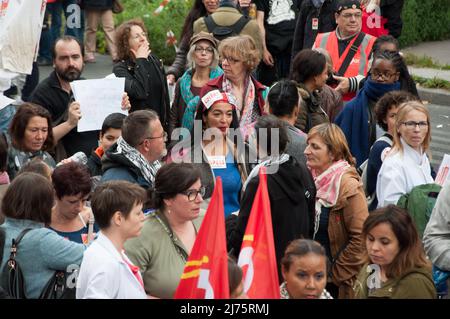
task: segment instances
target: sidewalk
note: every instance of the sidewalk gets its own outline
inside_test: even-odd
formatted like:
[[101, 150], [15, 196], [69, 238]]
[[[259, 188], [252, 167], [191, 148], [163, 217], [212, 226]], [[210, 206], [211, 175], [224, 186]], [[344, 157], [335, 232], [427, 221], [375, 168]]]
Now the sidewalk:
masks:
[[[450, 65], [450, 40], [446, 40], [442, 41], [426, 42], [414, 46], [405, 48], [401, 50], [404, 53], [410, 53], [420, 57], [425, 56], [430, 57], [433, 61], [442, 65]], [[441, 89], [430, 89], [419, 86], [418, 87], [419, 94], [422, 99], [434, 104], [450, 106], [450, 91]], [[410, 66], [408, 66], [409, 72], [413, 75], [429, 79], [437, 78], [450, 81], [450, 70], [444, 70], [428, 68], [421, 68]]]

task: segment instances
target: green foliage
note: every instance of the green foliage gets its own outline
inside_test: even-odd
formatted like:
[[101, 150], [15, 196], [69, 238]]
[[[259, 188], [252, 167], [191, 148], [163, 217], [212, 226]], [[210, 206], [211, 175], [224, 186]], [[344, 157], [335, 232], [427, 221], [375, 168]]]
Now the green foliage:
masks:
[[122, 0], [125, 9], [121, 14], [115, 15], [115, 25], [118, 26], [123, 22], [135, 18], [141, 18], [144, 22], [148, 30], [150, 45], [153, 53], [163, 60], [165, 65], [169, 65], [173, 62], [175, 55], [175, 47], [166, 45], [167, 33], [170, 29], [173, 31], [178, 41], [176, 45], [179, 45], [181, 30], [183, 26], [185, 18], [193, 3], [193, 0], [172, 0], [159, 15], [154, 15], [155, 10], [163, 0]]
[[402, 34], [399, 40], [402, 47], [408, 46], [420, 42], [446, 39], [450, 38], [450, 0], [405, 0], [402, 15], [403, 25]]
[[425, 68], [432, 68], [437, 69], [450, 70], [450, 65], [446, 64], [447, 65], [442, 65], [438, 63], [434, 62], [432, 58], [425, 55], [421, 56], [418, 56], [411, 53], [408, 53], [404, 54], [404, 59], [407, 65], [410, 65]]
[[439, 78], [433, 77], [435, 78], [429, 79], [413, 75], [412, 76], [414, 80], [414, 81], [418, 83], [422, 86], [426, 88], [430, 88], [450, 90], [450, 82]]

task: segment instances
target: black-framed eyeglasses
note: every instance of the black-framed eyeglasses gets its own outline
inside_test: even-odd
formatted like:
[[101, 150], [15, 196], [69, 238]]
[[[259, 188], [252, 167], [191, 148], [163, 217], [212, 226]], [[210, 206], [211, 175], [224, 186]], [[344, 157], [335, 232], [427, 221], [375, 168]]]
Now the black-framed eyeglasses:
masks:
[[164, 132], [162, 136], [151, 137], [147, 137], [142, 140], [139, 144], [139, 145], [143, 144], [145, 140], [150, 139], [150, 140], [152, 139], [156, 139], [163, 138], [163, 141], [166, 142], [167, 142], [168, 138], [168, 136], [166, 132]]
[[232, 57], [226, 56], [221, 56], [220, 59], [221, 63], [222, 61], [222, 64], [225, 59], [231, 64], [234, 64], [242, 61], [240, 60]]
[[385, 80], [389, 80], [391, 78], [398, 73], [381, 72], [377, 71], [378, 70], [374, 70], [372, 71], [371, 72], [371, 77], [374, 79], [379, 79], [377, 78], [381, 77]]
[[418, 126], [420, 130], [422, 130], [428, 127], [428, 122], [424, 121], [417, 122], [413, 121], [408, 121], [406, 122], [402, 122], [401, 124], [405, 125], [406, 128], [410, 130], [413, 130]]
[[204, 197], [206, 190], [205, 186], [201, 186], [199, 190], [191, 189], [180, 193], [187, 196], [189, 201], [193, 202], [194, 201], [195, 201], [199, 193], [202, 197]]
[[214, 49], [212, 47], [208, 47], [204, 48], [199, 46], [195, 46], [195, 47], [194, 51], [198, 53], [203, 53], [203, 52], [207, 54], [210, 53], [208, 54], [212, 54], [214, 53]]

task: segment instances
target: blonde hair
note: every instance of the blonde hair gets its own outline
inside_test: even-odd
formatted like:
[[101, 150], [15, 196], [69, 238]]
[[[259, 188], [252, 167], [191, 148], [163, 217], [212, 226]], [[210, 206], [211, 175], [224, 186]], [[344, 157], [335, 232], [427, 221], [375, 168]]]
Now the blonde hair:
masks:
[[221, 57], [229, 55], [241, 60], [242, 60], [249, 73], [256, 69], [261, 59], [259, 50], [256, 46], [255, 42], [250, 36], [246, 35], [241, 35], [237, 36], [229, 37], [220, 42], [219, 49], [219, 53]]
[[350, 165], [355, 166], [355, 160], [351, 153], [347, 143], [346, 137], [340, 128], [336, 124], [330, 123], [323, 123], [311, 128], [308, 134], [307, 143], [312, 137], [319, 136], [327, 147], [329, 151], [332, 155], [334, 161], [344, 160], [348, 162]]
[[[190, 46], [189, 50], [186, 56], [186, 67], [195, 70], [195, 61], [193, 57], [194, 56], [195, 48], [196, 44], [201, 41], [205, 41], [210, 43], [210, 41], [206, 40], [199, 40]], [[219, 54], [217, 48], [213, 45], [210, 46], [213, 48], [213, 58], [210, 66], [208, 67], [211, 69], [216, 69], [219, 64]]]
[[403, 152], [403, 146], [400, 140], [401, 135], [398, 130], [404, 121], [406, 117], [411, 111], [415, 110], [420, 112], [426, 115], [427, 119], [428, 127], [427, 133], [424, 140], [422, 144], [422, 148], [423, 152], [427, 152], [429, 150], [431, 138], [430, 117], [428, 109], [419, 101], [408, 101], [401, 104], [397, 112], [396, 119], [396, 124], [395, 122], [396, 129], [393, 136], [394, 140], [393, 147], [393, 151], [398, 151]]

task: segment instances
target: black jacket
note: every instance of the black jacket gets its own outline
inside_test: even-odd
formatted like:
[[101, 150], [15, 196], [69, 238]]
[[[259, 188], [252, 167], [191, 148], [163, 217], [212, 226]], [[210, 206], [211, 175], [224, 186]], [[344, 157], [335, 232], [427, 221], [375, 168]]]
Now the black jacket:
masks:
[[[311, 0], [304, 0], [301, 5], [300, 10], [295, 29], [292, 48], [292, 61], [296, 54], [303, 49], [312, 48], [315, 40], [318, 33], [323, 33], [332, 31], [336, 29], [336, 24], [334, 15], [335, 11], [335, 6], [336, 0], [326, 0], [320, 8], [316, 8], [313, 4]], [[312, 23], [314, 18], [319, 19], [318, 30], [312, 30]]]
[[[288, 161], [280, 165], [277, 173], [267, 175], [268, 189], [269, 194], [276, 256], [280, 280], [281, 280], [280, 263], [281, 259], [288, 244], [293, 240], [299, 238], [312, 238], [314, 227], [315, 197], [316, 193], [315, 185], [312, 177], [305, 164], [296, 162], [292, 157]], [[227, 218], [227, 240], [228, 250], [233, 249], [233, 253], [238, 257], [241, 247], [243, 238], [253, 204], [253, 202], [259, 183], [259, 176], [255, 176], [248, 184], [241, 201], [241, 206], [238, 218], [233, 215]]]
[[166, 77], [162, 63], [156, 56], [151, 53], [147, 59], [139, 58], [134, 61], [130, 60], [123, 60], [114, 65], [113, 72], [117, 77], [125, 77], [125, 90], [130, 98], [131, 108], [130, 112], [145, 109], [151, 109], [158, 113], [161, 122], [166, 131], [167, 127], [168, 115], [170, 109], [170, 105]]
[[399, 38], [401, 34], [402, 28], [403, 23], [402, 22], [401, 16], [404, 0], [381, 0], [380, 4], [382, 17], [386, 18], [388, 20], [384, 26], [389, 32], [389, 34], [396, 38]]
[[88, 166], [91, 176], [97, 176], [102, 175], [102, 164], [101, 159], [94, 150], [93, 150], [88, 160], [86, 165]]

